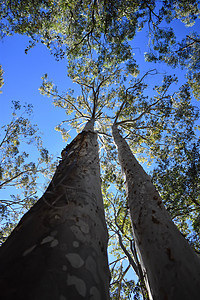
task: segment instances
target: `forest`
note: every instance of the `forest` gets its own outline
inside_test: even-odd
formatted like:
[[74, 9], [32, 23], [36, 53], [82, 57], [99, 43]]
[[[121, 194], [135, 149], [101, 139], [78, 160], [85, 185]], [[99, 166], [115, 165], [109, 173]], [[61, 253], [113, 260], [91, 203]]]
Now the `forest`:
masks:
[[[0, 295], [2, 299], [59, 300], [147, 299], [152, 300], [198, 299], [200, 291], [200, 153], [199, 117], [200, 81], [200, 34], [199, 30], [200, 2], [195, 0], [161, 1], [53, 0], [15, 1], [5, 0], [0, 6], [0, 38], [2, 42], [16, 38], [25, 39], [24, 54], [30, 58], [34, 49], [44, 49], [55, 63], [64, 65], [66, 84], [62, 85], [51, 78], [55, 71], [53, 62], [48, 68], [51, 74], [43, 73], [38, 87], [41, 97], [54, 106], [52, 114], [47, 106], [43, 112], [47, 124], [48, 143], [52, 143], [49, 127], [53, 127], [56, 110], [63, 111], [55, 128], [59, 135], [61, 150], [55, 142], [53, 148], [46, 146], [38, 124], [33, 123], [36, 104], [41, 111], [39, 101], [27, 104], [17, 100], [9, 99], [10, 115], [5, 124], [1, 122], [0, 143], [0, 225]], [[6, 84], [6, 66], [0, 61], [0, 97], [3, 97]], [[27, 77], [30, 84], [33, 79], [31, 70]]]

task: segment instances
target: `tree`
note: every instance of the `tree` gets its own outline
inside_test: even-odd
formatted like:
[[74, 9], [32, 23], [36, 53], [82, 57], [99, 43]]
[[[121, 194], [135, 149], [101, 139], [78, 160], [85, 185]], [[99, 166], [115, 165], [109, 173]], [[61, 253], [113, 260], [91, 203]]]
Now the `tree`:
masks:
[[81, 299], [85, 298], [98, 299], [109, 299], [108, 289], [109, 285], [109, 272], [107, 260], [107, 231], [105, 222], [103, 202], [101, 194], [97, 136], [93, 129], [94, 120], [92, 118], [86, 125], [84, 129], [62, 152], [62, 159], [45, 193], [31, 209], [26, 213], [10, 236], [0, 249], [1, 264], [0, 269], [1, 296], [5, 299], [11, 299], [15, 298], [22, 299]]
[[[162, 86], [156, 88], [158, 95], [155, 95], [153, 99], [144, 98], [143, 96], [138, 97], [137, 93], [135, 90], [135, 84], [132, 88], [133, 92], [132, 94], [130, 88], [126, 89], [125, 95], [116, 115], [115, 121], [117, 126], [121, 126], [126, 135], [133, 150], [139, 158], [139, 153], [140, 151], [148, 153], [150, 156], [159, 160], [168, 157], [169, 162], [174, 153], [179, 152], [185, 145], [190, 143], [194, 136], [192, 129], [193, 120], [198, 116], [196, 109], [192, 108], [189, 103], [190, 103], [188, 89], [183, 85], [178, 92], [168, 96], [167, 91], [171, 84], [171, 78], [165, 78]], [[135, 212], [132, 216], [132, 223], [136, 218], [136, 224], [138, 218], [137, 201], [142, 200], [140, 196], [134, 201], [135, 196], [131, 193], [127, 195], [129, 200], [131, 198], [123, 208], [117, 211], [116, 216], [118, 230], [124, 231], [126, 237], [126, 215], [124, 212], [125, 207], [129, 206], [130, 210]], [[134, 180], [137, 182], [139, 176], [134, 168], [130, 171], [131, 166], [128, 170], [132, 173], [137, 175], [132, 176], [132, 185]], [[131, 156], [128, 152], [126, 157], [125, 152], [119, 156], [121, 156], [121, 162], [123, 159], [128, 164], [127, 160], [130, 156], [130, 165], [131, 163]], [[131, 189], [130, 182], [128, 182], [126, 174], [126, 181], [129, 186], [129, 192]], [[144, 205], [144, 212], [141, 206], [141, 215], [146, 212]], [[131, 105], [134, 101], [134, 108], [132, 112]], [[149, 147], [149, 154], [146, 150], [146, 147]], [[174, 188], [176, 187], [175, 178], [174, 180]], [[124, 169], [124, 164], [121, 164], [123, 171]], [[148, 214], [147, 212], [146, 218], [148, 223]], [[151, 226], [146, 225], [147, 230]], [[118, 119], [121, 113], [121, 120]], [[145, 194], [147, 200], [149, 196]], [[140, 224], [145, 224], [143, 220]], [[130, 254], [135, 251], [129, 251]], [[151, 216], [151, 210], [149, 216]], [[137, 237], [135, 242], [137, 243]], [[152, 282], [152, 288], [154, 286]], [[144, 182], [146, 181], [144, 177]], [[137, 206], [135, 207], [133, 203]], [[130, 238], [128, 239], [132, 242]], [[132, 205], [131, 207], [130, 200]]]
[[200, 290], [199, 284], [200, 274], [200, 262], [199, 258], [186, 241], [173, 223], [165, 208], [159, 195], [152, 183], [150, 178], [139, 164], [133, 155], [128, 145], [119, 133], [116, 125], [113, 125], [113, 137], [117, 146], [121, 166], [126, 177], [127, 193], [131, 217], [135, 240], [142, 264], [144, 277], [149, 291], [150, 298], [155, 299], [179, 299], [198, 298]]
[[[37, 199], [37, 177], [42, 174], [43, 176], [47, 177], [51, 176], [51, 173], [55, 166], [52, 162], [52, 158], [49, 154], [48, 150], [43, 147], [41, 137], [40, 138], [38, 127], [32, 124], [30, 120], [33, 110], [32, 105], [28, 104], [22, 105], [17, 101], [13, 101], [13, 107], [12, 118], [8, 125], [6, 124], [1, 127], [0, 152], [1, 161], [0, 166], [0, 189], [4, 191], [4, 198], [0, 198], [0, 207], [1, 223], [2, 227], [0, 232], [1, 238], [0, 236], [1, 243], [3, 242], [14, 227], [19, 219], [19, 216], [23, 213], [35, 203]], [[30, 161], [29, 156], [30, 150], [36, 147], [38, 158], [37, 162]], [[11, 188], [11, 195], [5, 195], [7, 190], [9, 194], [9, 188]], [[18, 191], [20, 188], [20, 195]]]
[[192, 142], [190, 146], [188, 143], [176, 148], [171, 153], [173, 160], [164, 156], [159, 159], [158, 166], [153, 170], [152, 179], [159, 192], [170, 215], [175, 222], [179, 229], [186, 238], [198, 254], [200, 250], [199, 245], [199, 207], [199, 175], [200, 167], [199, 169], [200, 157], [199, 140]]

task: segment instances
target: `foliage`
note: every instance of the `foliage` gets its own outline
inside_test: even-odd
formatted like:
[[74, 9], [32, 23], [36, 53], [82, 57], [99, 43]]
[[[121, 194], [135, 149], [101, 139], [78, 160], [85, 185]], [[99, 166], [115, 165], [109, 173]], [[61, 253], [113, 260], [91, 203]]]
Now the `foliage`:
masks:
[[187, 72], [186, 76], [188, 85], [192, 88], [194, 96], [199, 100], [200, 73], [199, 54], [200, 56], [200, 39], [199, 34], [194, 32], [190, 34], [185, 38], [181, 41], [176, 42], [176, 38], [172, 31], [168, 32], [164, 31], [162, 32], [158, 29], [154, 36], [153, 42], [153, 49], [150, 49], [148, 53], [146, 53], [146, 60], [153, 62], [161, 62], [163, 61], [174, 68], [181, 66], [181, 68], [186, 68]]
[[[1, 241], [2, 243], [18, 221], [20, 215], [33, 205], [37, 199], [37, 180], [41, 173], [42, 174], [47, 177], [51, 176], [51, 173], [54, 169], [54, 164], [52, 164], [52, 158], [46, 149], [42, 145], [42, 141], [37, 126], [31, 124], [30, 118], [32, 113], [32, 105], [26, 104], [22, 107], [18, 101], [13, 101], [13, 106], [12, 119], [9, 123], [1, 127], [1, 131], [0, 154], [1, 158], [0, 169], [0, 189], [2, 190], [0, 204], [0, 213], [2, 229], [1, 230]], [[33, 146], [37, 149], [38, 155], [37, 162], [30, 161], [29, 156], [29, 152], [33, 150]], [[8, 192], [14, 192], [9, 197]], [[17, 190], [17, 189], [20, 189], [20, 195]]]
[[[180, 20], [188, 26], [192, 26], [199, 15], [198, 1], [194, 0], [182, 1], [184, 0], [174, 1], [170, 0], [160, 1], [159, 4], [155, 1], [100, 1], [92, 0], [54, 1], [38, 0], [33, 3], [29, 1], [13, 1], [5, 0], [0, 7], [0, 17], [1, 21], [0, 25], [2, 36], [9, 34], [19, 33], [28, 35], [31, 39], [29, 48], [33, 46], [39, 41], [45, 44], [55, 55], [58, 59], [63, 57], [66, 53], [75, 56], [85, 55], [88, 50], [95, 49], [102, 54], [104, 49], [111, 49], [111, 52], [119, 59], [123, 60], [131, 55], [131, 49], [129, 41], [135, 37], [136, 33], [147, 26], [155, 49], [164, 54], [168, 52], [167, 44], [174, 44], [174, 34], [172, 28], [163, 29], [163, 23], [167, 24], [176, 19]], [[159, 42], [158, 37], [160, 40], [164, 39], [164, 44]]]
[[195, 97], [199, 97], [199, 44], [199, 35], [193, 32], [187, 36], [181, 41], [177, 40], [174, 29], [176, 25], [175, 21], [179, 20], [187, 26], [193, 26], [200, 14], [199, 5], [199, 1], [194, 0], [178, 1], [167, 0], [158, 2], [154, 1], [97, 1], [95, 0], [53, 1], [40, 0], [34, 1], [34, 5], [29, 1], [13, 1], [5, 0], [0, 6], [0, 28], [3, 36], [16, 33], [25, 34], [30, 37], [30, 44], [27, 48], [26, 51], [40, 41], [47, 46], [57, 59], [63, 58], [67, 54], [69, 61], [81, 56], [87, 57], [91, 51], [95, 50], [105, 63], [107, 57], [119, 63], [126, 62], [135, 68], [136, 63], [133, 59], [134, 51], [134, 44], [129, 42], [133, 40], [137, 33], [142, 29], [148, 30], [150, 48], [146, 54], [146, 60], [153, 62], [163, 61], [174, 67], [179, 66], [186, 67], [187, 71], [188, 84], [192, 87]]
[[[94, 57], [88, 58], [82, 58], [69, 62], [68, 71], [68, 75], [76, 85], [78, 91], [80, 92], [75, 94], [73, 90], [70, 89], [67, 91], [60, 93], [57, 87], [53, 82], [49, 80], [47, 74], [42, 77], [43, 81], [39, 91], [43, 94], [53, 98], [53, 104], [57, 107], [61, 107], [65, 109], [66, 115], [66, 119], [62, 123], [58, 125], [57, 130], [59, 130], [66, 136], [66, 128], [75, 128], [80, 131], [83, 123], [92, 117], [98, 122], [99, 131], [102, 131], [102, 127], [105, 127], [105, 122], [109, 121], [107, 116], [105, 113], [105, 106], [111, 113], [118, 105], [117, 97], [121, 82], [123, 78], [121, 74], [125, 71], [117, 67], [115, 63], [108, 63], [107, 66], [98, 59]], [[112, 81], [112, 86], [109, 85]]]
[[169, 157], [164, 156], [159, 160], [158, 167], [154, 170], [152, 178], [154, 183], [157, 187], [168, 210], [172, 218], [182, 233], [188, 240], [194, 249], [200, 254], [200, 229], [199, 225], [200, 207], [200, 200], [199, 196], [200, 180], [200, 141], [195, 139], [192, 143], [183, 143], [175, 148], [171, 153]]
[[[113, 20], [113, 15], [116, 19], [116, 13], [119, 13], [119, 17], [124, 15], [125, 6], [122, 1], [116, 2], [117, 8], [113, 12], [113, 7], [111, 2], [85, 0], [65, 1], [61, 0], [57, 1], [51, 1], [34, 1], [34, 5], [28, 1], [6, 1], [1, 4], [0, 15], [2, 21], [0, 25], [2, 35], [15, 33], [26, 34], [31, 37], [30, 46], [31, 47], [40, 40], [54, 53], [57, 58], [62, 58], [66, 52], [76, 55], [81, 51], [85, 50], [84, 44], [90, 46], [91, 39], [97, 48], [102, 34], [109, 35], [109, 40], [112, 44], [112, 48], [119, 53], [124, 49], [129, 48], [126, 42], [125, 47], [120, 43], [129, 30], [129, 38], [133, 35], [135, 31], [138, 19], [134, 16], [133, 20]], [[130, 13], [133, 15], [138, 6], [138, 2], [132, 2], [132, 6]], [[122, 30], [120, 24], [124, 25], [127, 28]], [[115, 45], [117, 41], [120, 48], [117, 49]]]

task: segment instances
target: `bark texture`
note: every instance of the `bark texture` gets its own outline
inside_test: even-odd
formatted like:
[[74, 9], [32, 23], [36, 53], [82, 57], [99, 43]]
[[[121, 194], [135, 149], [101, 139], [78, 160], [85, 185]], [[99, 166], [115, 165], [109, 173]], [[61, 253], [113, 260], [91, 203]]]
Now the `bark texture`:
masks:
[[150, 178], [143, 169], [134, 156], [125, 140], [120, 134], [117, 127], [113, 125], [113, 135], [115, 143], [118, 149], [119, 160], [126, 178], [126, 187], [134, 235], [141, 261], [143, 271], [149, 292], [150, 299], [159, 300], [178, 300], [199, 299], [200, 295], [200, 259], [192, 249], [172, 221], [163, 204], [161, 198], [152, 183]]
[[109, 282], [110, 276], [107, 257], [107, 244], [108, 236], [106, 227], [101, 189], [97, 136], [94, 132], [91, 123], [62, 151], [62, 159], [49, 186], [44, 194], [34, 206], [26, 213], [10, 236], [0, 249], [0, 298], [6, 300], [78, 300], [87, 299], [100, 300], [109, 299]]

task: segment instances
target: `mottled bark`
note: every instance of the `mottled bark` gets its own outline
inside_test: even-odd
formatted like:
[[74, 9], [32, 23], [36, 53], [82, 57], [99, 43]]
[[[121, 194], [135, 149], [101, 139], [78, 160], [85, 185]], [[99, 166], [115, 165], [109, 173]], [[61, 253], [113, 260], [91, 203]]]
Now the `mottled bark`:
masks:
[[108, 236], [106, 227], [101, 189], [97, 136], [93, 130], [92, 121], [85, 128], [66, 148], [62, 154], [62, 159], [49, 186], [44, 194], [34, 206], [26, 213], [10, 236], [0, 249], [0, 298], [12, 300], [78, 300], [87, 299], [100, 300], [109, 299], [109, 273], [107, 257], [107, 244]]
[[126, 142], [119, 133], [117, 127], [113, 125], [113, 136], [118, 150], [119, 160], [126, 178], [127, 193], [134, 235], [138, 251], [140, 255], [143, 270], [149, 293], [151, 299], [158, 300], [178, 300], [199, 299], [200, 291], [200, 259], [192, 249], [172, 221], [163, 204], [161, 198], [156, 190], [149, 177], [135, 158]]

